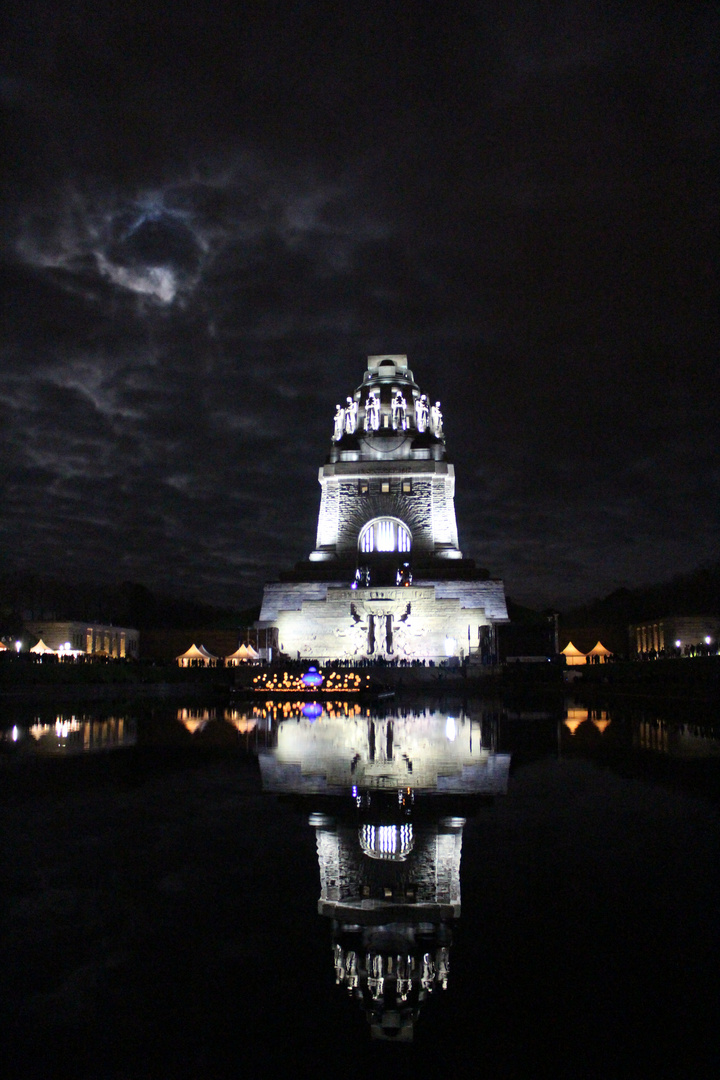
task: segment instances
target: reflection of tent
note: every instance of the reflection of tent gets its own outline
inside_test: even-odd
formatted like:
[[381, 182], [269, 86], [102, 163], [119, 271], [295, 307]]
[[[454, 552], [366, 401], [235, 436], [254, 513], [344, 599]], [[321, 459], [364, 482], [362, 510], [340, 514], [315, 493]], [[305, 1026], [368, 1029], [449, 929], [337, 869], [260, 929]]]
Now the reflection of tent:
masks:
[[32, 647], [29, 651], [35, 654], [55, 654], [55, 650], [49, 647], [44, 643], [42, 639], [39, 639], [36, 645]]
[[567, 646], [561, 651], [561, 655], [565, 656], [566, 665], [571, 666], [585, 664], [586, 660], [586, 654], [583, 653], [574, 646], [572, 642], [569, 642]]
[[214, 666], [217, 662], [217, 657], [212, 654], [202, 645], [198, 648], [194, 643], [187, 651], [176, 658], [179, 665], [183, 667], [198, 666]]
[[259, 655], [251, 645], [247, 645], [243, 643], [239, 647], [234, 653], [224, 658], [226, 663], [235, 666], [241, 663], [255, 661], [259, 659]]
[[576, 708], [567, 708], [567, 716], [564, 722], [565, 726], [569, 729], [572, 735], [574, 735], [579, 726], [588, 719], [589, 714], [587, 708]]
[[595, 662], [602, 663], [606, 662], [608, 657], [612, 654], [610, 650], [604, 647], [600, 641], [598, 641], [591, 651], [587, 655], [590, 657], [599, 657]]

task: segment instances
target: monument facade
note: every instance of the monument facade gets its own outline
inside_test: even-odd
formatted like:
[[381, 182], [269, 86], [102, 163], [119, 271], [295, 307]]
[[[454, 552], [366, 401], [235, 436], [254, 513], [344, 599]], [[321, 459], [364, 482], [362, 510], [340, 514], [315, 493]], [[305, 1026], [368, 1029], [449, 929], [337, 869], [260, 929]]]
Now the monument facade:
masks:
[[370, 356], [362, 384], [335, 411], [330, 453], [319, 473], [321, 495], [315, 550], [294, 571], [265, 586], [259, 628], [277, 627], [280, 650], [293, 658], [331, 660], [439, 661], [470, 656], [491, 663], [496, 657], [495, 624], [508, 621], [503, 584], [465, 558], [459, 547], [454, 502], [455, 474], [447, 458], [442, 407], [421, 392], [403, 355]]

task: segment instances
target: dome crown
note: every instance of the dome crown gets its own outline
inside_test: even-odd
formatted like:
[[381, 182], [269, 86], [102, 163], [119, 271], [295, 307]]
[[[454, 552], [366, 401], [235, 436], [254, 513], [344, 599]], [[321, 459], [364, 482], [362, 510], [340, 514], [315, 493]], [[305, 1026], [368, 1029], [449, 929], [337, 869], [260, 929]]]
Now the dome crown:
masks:
[[421, 393], [404, 354], [380, 354], [369, 356], [362, 383], [343, 405], [337, 404], [334, 419], [331, 460], [345, 459], [350, 454], [353, 460], [374, 459], [378, 454], [402, 457], [432, 457], [437, 460], [443, 458], [445, 453], [443, 419], [439, 401], [432, 403], [427, 395]]

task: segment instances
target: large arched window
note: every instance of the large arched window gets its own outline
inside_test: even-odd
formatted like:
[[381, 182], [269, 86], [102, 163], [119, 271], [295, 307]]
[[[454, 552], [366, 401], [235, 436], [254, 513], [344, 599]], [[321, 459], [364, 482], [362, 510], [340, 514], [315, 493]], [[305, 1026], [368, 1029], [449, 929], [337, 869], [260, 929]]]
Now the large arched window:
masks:
[[411, 550], [411, 534], [405, 525], [396, 518], [376, 518], [364, 527], [359, 536], [359, 548], [362, 553], [381, 552], [399, 552], [406, 553]]

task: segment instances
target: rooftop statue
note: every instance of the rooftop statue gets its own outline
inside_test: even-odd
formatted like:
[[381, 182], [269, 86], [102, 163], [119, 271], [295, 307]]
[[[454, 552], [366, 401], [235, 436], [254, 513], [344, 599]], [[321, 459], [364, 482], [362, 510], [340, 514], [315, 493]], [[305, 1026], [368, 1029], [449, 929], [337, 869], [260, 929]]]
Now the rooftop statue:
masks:
[[365, 408], [365, 416], [364, 423], [365, 431], [377, 431], [380, 425], [380, 402], [377, 390], [372, 390], [369, 394]]
[[430, 408], [430, 426], [433, 433], [436, 437], [441, 438], [443, 435], [443, 430], [442, 413], [440, 409], [440, 402], [438, 401]]
[[424, 433], [427, 426], [429, 409], [427, 396], [423, 394], [415, 401], [415, 410], [416, 426], [419, 433]]
[[392, 406], [392, 425], [394, 430], [406, 430], [408, 426], [407, 415], [407, 407], [405, 398], [400, 390], [395, 389], [393, 393]]
[[347, 406], [345, 410], [345, 429], [346, 433], [351, 434], [355, 432], [357, 427], [358, 407], [357, 403], [349, 396], [347, 398]]
[[333, 441], [339, 441], [342, 437], [344, 432], [345, 422], [345, 410], [338, 404], [336, 407], [336, 412], [334, 418], [334, 426]]

